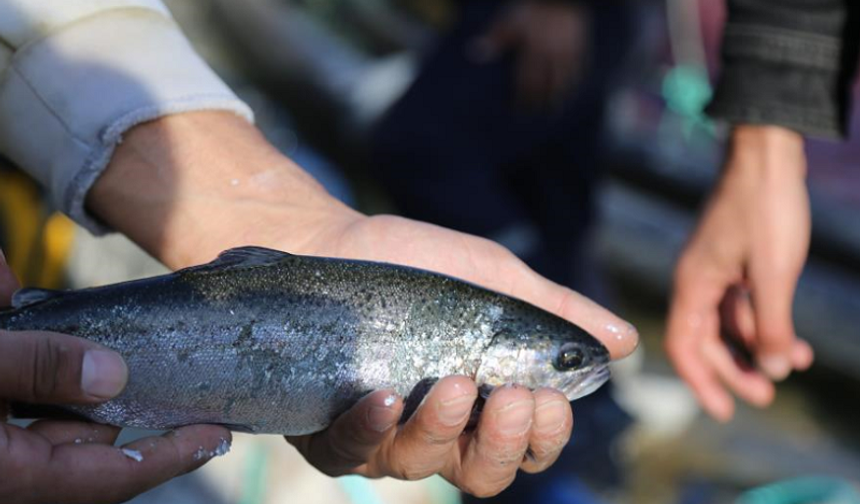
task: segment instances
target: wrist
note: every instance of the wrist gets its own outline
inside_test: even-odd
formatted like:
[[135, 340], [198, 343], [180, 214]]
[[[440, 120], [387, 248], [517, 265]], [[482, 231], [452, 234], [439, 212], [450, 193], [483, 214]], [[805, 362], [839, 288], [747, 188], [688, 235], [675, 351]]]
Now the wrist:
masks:
[[88, 209], [112, 227], [128, 236], [148, 252], [172, 268], [205, 262], [227, 248], [246, 245], [277, 246], [298, 252], [326, 225], [358, 218], [358, 214], [331, 197], [316, 181], [270, 145], [256, 128], [239, 117], [220, 112], [204, 112], [173, 115], [138, 126], [129, 131], [105, 171], [90, 191], [87, 200]]
[[795, 131], [776, 126], [741, 125], [733, 129], [730, 139], [728, 156], [724, 166], [724, 178], [739, 178], [755, 184], [781, 183], [787, 180], [804, 180], [806, 175], [806, 161], [803, 137]]

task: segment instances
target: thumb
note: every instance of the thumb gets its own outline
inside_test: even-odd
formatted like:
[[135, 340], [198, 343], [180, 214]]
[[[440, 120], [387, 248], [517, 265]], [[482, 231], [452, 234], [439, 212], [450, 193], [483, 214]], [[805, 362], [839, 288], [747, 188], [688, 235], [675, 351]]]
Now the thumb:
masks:
[[0, 398], [33, 403], [90, 403], [103, 401], [118, 395], [126, 385], [128, 374], [127, 366], [119, 354], [86, 340], [63, 334], [33, 331], [0, 331]]
[[600, 341], [608, 350], [612, 359], [617, 360], [629, 356], [639, 346], [639, 335], [637, 329], [631, 324], [590, 299], [570, 289], [533, 274], [532, 279], [533, 285], [524, 282], [517, 285], [522, 289], [513, 293], [544, 309], [576, 324]]
[[0, 249], [0, 307], [8, 306], [10, 304], [12, 295], [20, 286], [18, 281], [14, 273], [8, 265], [2, 249]]

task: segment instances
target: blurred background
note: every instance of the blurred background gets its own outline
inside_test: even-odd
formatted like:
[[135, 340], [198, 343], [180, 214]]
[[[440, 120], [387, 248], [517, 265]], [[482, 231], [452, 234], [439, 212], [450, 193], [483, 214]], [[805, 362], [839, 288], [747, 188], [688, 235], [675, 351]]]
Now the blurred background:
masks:
[[[640, 350], [615, 368], [612, 386], [576, 403], [574, 439], [559, 462], [543, 475], [520, 475], [515, 486], [490, 502], [565, 503], [857, 502], [853, 489], [860, 483], [860, 336], [860, 138], [842, 143], [808, 142], [814, 230], [811, 255], [797, 294], [795, 315], [799, 334], [815, 347], [815, 367], [779, 386], [776, 403], [764, 412], [741, 406], [733, 422], [722, 426], [705, 417], [662, 353], [663, 320], [673, 264], [718, 169], [724, 132], [701, 114], [718, 68], [719, 37], [725, 14], [723, 2], [708, 0], [564, 1], [420, 0], [170, 0], [165, 2], [198, 50], [256, 112], [258, 124], [272, 142], [345, 202], [367, 213], [397, 213], [488, 237], [507, 246], [543, 274], [587, 294], [635, 323], [644, 338]], [[136, 504], [416, 503], [439, 504], [472, 502], [438, 478], [413, 483], [322, 477], [280, 438], [237, 435], [232, 454], [132, 501]], [[121, 237], [94, 239], [48, 207], [36, 186], [9, 166], [0, 168], [0, 244], [25, 286], [80, 288], [161, 273], [165, 269]], [[751, 490], [778, 482], [765, 493]]]

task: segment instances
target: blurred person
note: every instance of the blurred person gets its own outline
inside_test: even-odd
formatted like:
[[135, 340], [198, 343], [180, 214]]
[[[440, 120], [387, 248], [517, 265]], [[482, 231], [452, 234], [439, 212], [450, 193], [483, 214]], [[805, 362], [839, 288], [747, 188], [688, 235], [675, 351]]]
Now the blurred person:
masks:
[[[398, 210], [406, 216], [489, 238], [508, 247], [539, 273], [559, 283], [603, 299], [597, 266], [590, 255], [590, 236], [595, 216], [595, 196], [600, 179], [599, 161], [606, 108], [634, 36], [630, 8], [624, 1], [511, 0], [459, 0], [455, 22], [423, 59], [413, 84], [382, 118], [373, 132], [370, 164]], [[583, 436], [574, 439], [558, 464], [540, 476], [522, 479], [494, 502], [597, 502], [579, 478], [601, 485], [617, 485], [620, 475], [609, 449], [612, 442], [630, 421], [605, 388], [583, 400], [576, 427]]]
[[512, 1], [462, 0], [454, 23], [422, 61], [415, 82], [384, 116], [373, 132], [371, 165], [399, 211], [405, 215], [496, 240], [512, 249], [538, 272], [562, 284], [593, 291], [597, 289], [593, 264], [588, 257], [587, 239], [593, 223], [595, 189], [599, 178], [598, 161], [607, 100], [633, 35], [623, 1], [516, 0]]
[[[633, 351], [639, 338], [628, 324], [572, 290], [541, 277], [503, 247], [481, 238], [394, 216], [367, 217], [343, 205], [269, 143], [251, 123], [251, 113], [195, 54], [161, 3], [155, 0], [71, 3], [60, 0], [8, 0], [0, 4], [0, 73], [0, 152], [47, 187], [56, 206], [93, 233], [120, 231], [173, 270], [207, 261], [226, 248], [254, 244], [302, 254], [387, 261], [443, 272], [520, 298], [575, 322], [604, 342], [615, 359]], [[310, 463], [326, 474], [417, 479], [438, 473], [466, 492], [481, 496], [497, 494], [511, 483], [519, 471], [540, 472], [552, 464], [571, 434], [572, 414], [565, 397], [556, 391], [500, 387], [489, 396], [476, 430], [463, 432], [478, 391], [470, 378], [445, 377], [435, 385], [417, 412], [403, 426], [398, 425], [404, 402], [387, 402], [388, 390], [370, 394], [323, 432], [289, 439]], [[42, 421], [23, 428], [0, 422], [0, 501], [20, 503], [105, 503], [122, 501], [160, 483], [198, 467], [208, 459], [194, 460], [199, 447], [214, 448], [231, 435], [219, 426], [188, 426], [160, 439], [149, 439], [121, 450], [112, 446], [118, 429], [82, 422]], [[120, 392], [127, 379], [127, 369], [117, 354], [71, 336], [29, 332], [0, 332], [0, 413], [6, 418], [8, 401], [61, 404], [107, 400]], [[17, 285], [4, 261], [0, 265], [0, 302], [6, 304]]]
[[[807, 369], [814, 359], [811, 347], [796, 336], [792, 316], [793, 295], [808, 253], [811, 225], [803, 134], [841, 139], [847, 135], [849, 93], [857, 61], [860, 6], [840, 0], [730, 0], [722, 48], [723, 65], [709, 113], [733, 125], [719, 180], [677, 264], [665, 346], [680, 376], [688, 383], [707, 412], [720, 421], [729, 421], [735, 409], [731, 393], [760, 408], [772, 402], [775, 392], [774, 383], [784, 379], [793, 371]], [[736, 359], [723, 337], [747, 348], [753, 359], [753, 367]]]

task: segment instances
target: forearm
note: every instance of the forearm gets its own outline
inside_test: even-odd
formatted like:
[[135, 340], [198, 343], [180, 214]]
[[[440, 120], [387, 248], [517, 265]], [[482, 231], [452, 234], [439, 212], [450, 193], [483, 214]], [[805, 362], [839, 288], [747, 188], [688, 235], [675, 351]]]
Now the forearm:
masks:
[[201, 59], [186, 40], [164, 6], [157, 0], [114, 0], [106, 2], [68, 2], [64, 0], [0, 0], [0, 149], [0, 153], [43, 185], [55, 207], [94, 233], [106, 232], [84, 209], [84, 198], [100, 175], [127, 131], [135, 125], [167, 115], [198, 110], [225, 110], [251, 120], [252, 113]]
[[332, 225], [358, 218], [358, 214], [331, 197], [316, 181], [271, 146], [257, 129], [246, 121], [229, 113], [204, 112], [173, 115], [135, 127], [128, 133], [103, 174], [95, 183], [87, 198], [87, 209], [111, 227], [125, 234], [151, 254], [173, 269], [210, 259], [226, 248], [245, 245], [287, 244], [290, 252], [302, 252], [306, 246]]

